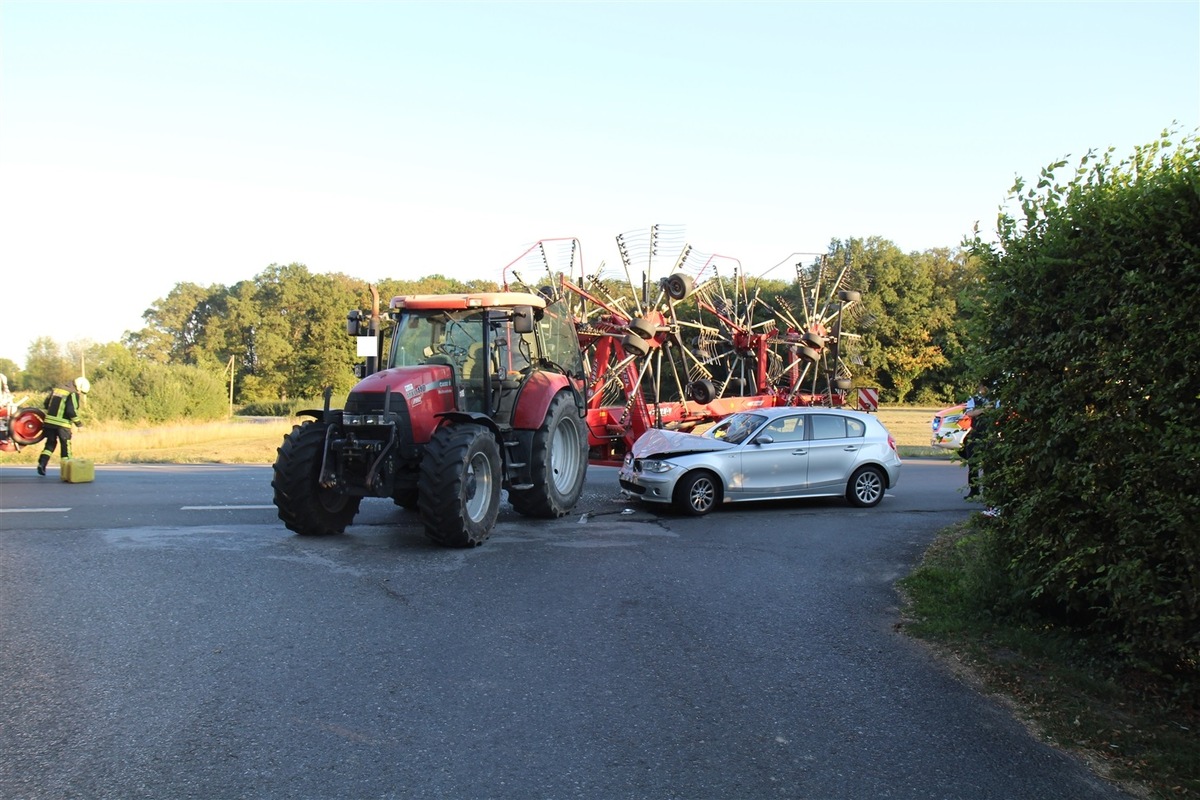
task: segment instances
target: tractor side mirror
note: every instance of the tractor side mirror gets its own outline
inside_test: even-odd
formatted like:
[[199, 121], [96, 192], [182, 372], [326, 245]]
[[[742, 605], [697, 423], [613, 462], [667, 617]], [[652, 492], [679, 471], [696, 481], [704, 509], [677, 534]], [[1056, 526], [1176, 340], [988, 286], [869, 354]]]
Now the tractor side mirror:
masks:
[[528, 334], [533, 332], [535, 328], [534, 310], [532, 306], [518, 306], [513, 308], [512, 319], [514, 332], [518, 334]]
[[357, 310], [352, 310], [347, 315], [347, 334], [353, 337], [361, 335], [362, 314]]

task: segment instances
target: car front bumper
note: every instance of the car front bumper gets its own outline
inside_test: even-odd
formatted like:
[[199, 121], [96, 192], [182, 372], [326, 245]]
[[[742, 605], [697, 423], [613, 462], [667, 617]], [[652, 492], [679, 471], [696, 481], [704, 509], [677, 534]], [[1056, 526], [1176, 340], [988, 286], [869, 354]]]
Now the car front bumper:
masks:
[[673, 492], [677, 477], [674, 472], [661, 474], [634, 472], [630, 469], [622, 468], [618, 475], [621, 488], [633, 497], [649, 502], [668, 503], [672, 501]]

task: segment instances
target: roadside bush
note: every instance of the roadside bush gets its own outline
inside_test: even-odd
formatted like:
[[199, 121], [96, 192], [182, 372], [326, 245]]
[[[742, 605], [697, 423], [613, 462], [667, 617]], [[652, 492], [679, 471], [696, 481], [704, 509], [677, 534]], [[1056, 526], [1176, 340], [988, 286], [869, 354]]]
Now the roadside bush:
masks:
[[141, 421], [159, 423], [183, 419], [198, 420], [214, 420], [227, 417], [229, 412], [227, 391], [221, 377], [194, 366], [167, 365], [141, 360], [132, 360], [105, 367], [98, 372], [86, 402], [87, 415], [98, 420]]
[[1067, 162], [1047, 166], [1035, 188], [1014, 187], [1022, 215], [999, 217], [998, 244], [972, 243], [984, 269], [977, 357], [982, 376], [995, 380], [1002, 408], [987, 425], [991, 443], [982, 453], [986, 501], [1002, 509], [996, 540], [1010, 575], [1036, 610], [1110, 636], [1113, 646], [1131, 660], [1164, 670], [1195, 671], [1200, 663], [1200, 435], [1200, 328], [1195, 321], [1195, 297], [1200, 284], [1200, 146], [1194, 133], [1173, 144], [1168, 133], [1117, 164], [1110, 153], [1084, 158], [1070, 183], [1058, 185], [1053, 174]]

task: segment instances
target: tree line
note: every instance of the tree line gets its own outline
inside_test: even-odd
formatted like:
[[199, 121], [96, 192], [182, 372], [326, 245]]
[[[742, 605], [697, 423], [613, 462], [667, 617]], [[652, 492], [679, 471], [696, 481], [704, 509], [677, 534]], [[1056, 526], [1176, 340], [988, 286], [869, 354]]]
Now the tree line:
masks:
[[[22, 371], [12, 360], [0, 358], [0, 368], [16, 388], [37, 392], [71, 380], [84, 364], [95, 388], [89, 398], [90, 412], [100, 418], [159, 421], [180, 417], [212, 419], [229, 413], [231, 385], [233, 405], [283, 403], [320, 397], [325, 387], [332, 387], [335, 396], [347, 393], [355, 381], [356, 342], [346, 334], [346, 315], [351, 309], [371, 310], [369, 283], [339, 273], [312, 273], [304, 264], [271, 265], [252, 278], [230, 286], [177, 283], [166, 297], [155, 300], [144, 314], [145, 328], [127, 333], [118, 343], [71, 342], [64, 346], [44, 336], [31, 344]], [[888, 240], [869, 238], [830, 242], [827, 262], [853, 264], [849, 285], [864, 296], [845, 329], [856, 333], [855, 384], [880, 388], [884, 401], [934, 404], [955, 401], [969, 386], [968, 368], [962, 357], [968, 320], [962, 293], [979, 282], [979, 268], [965, 250], [948, 248], [906, 254]], [[497, 291], [497, 283], [483, 279], [465, 282], [433, 274], [417, 280], [383, 279], [376, 284], [383, 310], [395, 295]], [[793, 281], [748, 278], [763, 299], [790, 298], [797, 308], [802, 287], [799, 273]]]

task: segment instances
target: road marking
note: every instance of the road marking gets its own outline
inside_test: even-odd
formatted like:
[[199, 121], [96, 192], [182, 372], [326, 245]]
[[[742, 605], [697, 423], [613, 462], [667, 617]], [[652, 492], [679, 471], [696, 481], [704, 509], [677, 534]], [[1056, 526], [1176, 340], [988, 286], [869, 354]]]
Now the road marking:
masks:
[[4, 509], [0, 509], [0, 513], [58, 513], [67, 512], [71, 510], [68, 506], [63, 508], [26, 508]]
[[277, 508], [273, 505], [219, 505], [217, 506], [183, 506], [180, 510], [237, 510], [241, 509], [250, 510], [267, 510]]

